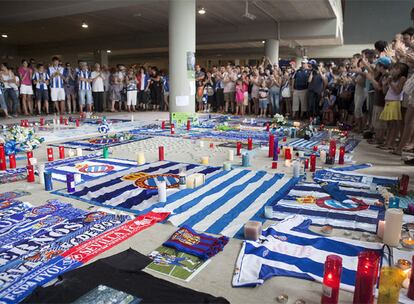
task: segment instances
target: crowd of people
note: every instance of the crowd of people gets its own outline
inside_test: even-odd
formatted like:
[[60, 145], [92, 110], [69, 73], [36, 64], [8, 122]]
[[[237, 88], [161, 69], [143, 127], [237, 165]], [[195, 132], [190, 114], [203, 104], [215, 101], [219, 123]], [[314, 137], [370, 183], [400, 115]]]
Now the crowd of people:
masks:
[[[395, 36], [393, 42], [377, 41], [372, 49], [365, 49], [351, 58], [337, 62], [325, 62], [304, 58], [297, 69], [295, 61], [282, 65], [272, 63], [265, 56], [257, 66], [239, 66], [230, 62], [224, 66], [215, 66], [207, 70], [199, 65], [195, 66], [195, 87], [196, 110], [200, 112], [214, 112], [263, 117], [272, 117], [277, 113], [296, 119], [317, 118], [327, 125], [347, 124], [353, 131], [366, 134], [370, 143], [400, 156], [404, 150], [414, 151], [414, 28], [408, 28]], [[76, 68], [69, 63], [64, 64], [55, 56], [50, 65], [36, 64], [34, 60], [22, 60], [22, 65], [15, 70], [4, 62], [0, 67], [0, 105], [6, 116], [50, 114], [53, 110], [57, 114], [83, 112], [158, 110], [168, 111], [169, 91], [168, 75], [155, 67], [134, 65], [129, 67], [120, 64], [110, 69], [97, 63], [92, 68], [85, 62], [80, 62]]]

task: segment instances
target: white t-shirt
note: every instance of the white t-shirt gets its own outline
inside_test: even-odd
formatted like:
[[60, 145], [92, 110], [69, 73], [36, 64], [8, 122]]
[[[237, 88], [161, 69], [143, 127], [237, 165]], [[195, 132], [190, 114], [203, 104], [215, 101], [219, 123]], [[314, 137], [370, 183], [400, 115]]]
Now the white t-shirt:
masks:
[[95, 92], [104, 92], [104, 80], [100, 77], [98, 77], [96, 76], [98, 76], [100, 73], [102, 77], [105, 77], [103, 73], [104, 72], [99, 72], [93, 71], [91, 74], [91, 78], [93, 79], [96, 77], [97, 77], [94, 81], [92, 83], [92, 91]]

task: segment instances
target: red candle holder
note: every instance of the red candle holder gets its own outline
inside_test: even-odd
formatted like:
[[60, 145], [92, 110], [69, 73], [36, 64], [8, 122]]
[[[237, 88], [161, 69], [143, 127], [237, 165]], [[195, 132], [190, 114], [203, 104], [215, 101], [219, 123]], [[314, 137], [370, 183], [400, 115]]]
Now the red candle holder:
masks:
[[273, 161], [272, 164], [272, 169], [277, 169], [277, 165], [278, 165], [277, 161]]
[[174, 124], [171, 124], [171, 129], [170, 127], [171, 134], [175, 134], [175, 128]]
[[314, 146], [313, 149], [314, 152], [317, 152], [318, 151], [318, 147], [316, 146]]
[[241, 142], [237, 142], [236, 147], [237, 148], [236, 155], [239, 156], [241, 155], [242, 144]]
[[66, 117], [64, 120], [64, 124], [67, 125], [68, 125], [68, 119]]
[[47, 148], [47, 157], [48, 161], [52, 161], [54, 160], [53, 153], [53, 148]]
[[33, 158], [33, 152], [31, 151], [29, 151], [25, 154], [27, 154], [27, 164], [30, 165], [31, 163], [30, 164], [30, 159]]
[[187, 121], [187, 130], [188, 132], [191, 128], [191, 122], [189, 118]]
[[400, 180], [399, 194], [400, 193], [402, 195], [406, 195], [408, 194], [409, 176], [405, 174], [403, 174]]
[[59, 146], [59, 157], [60, 159], [64, 159], [65, 157], [65, 153], [64, 146]]
[[209, 145], [212, 150], [214, 147], [214, 143], [210, 143], [210, 145]]
[[16, 161], [15, 154], [10, 154], [9, 157], [9, 166], [11, 169], [16, 168]]
[[40, 126], [43, 126], [44, 124], [44, 118], [40, 118]]
[[252, 138], [250, 137], [248, 137], [248, 150], [252, 150], [253, 149], [253, 145]]
[[304, 168], [305, 170], [309, 168], [309, 159], [305, 159], [304, 162]]
[[60, 124], [63, 124], [63, 116], [60, 116]]
[[339, 150], [339, 158], [338, 162], [341, 166], [342, 165], [344, 164], [345, 148], [345, 147], [341, 146]]
[[0, 170], [6, 170], [7, 166], [6, 168], [6, 160], [5, 153], [5, 149], [3, 144], [1, 144], [0, 147]]
[[165, 129], [165, 121], [162, 121], [161, 126], [162, 129]]
[[76, 127], [79, 127], [80, 125], [80, 120], [78, 119], [76, 119]]
[[163, 146], [159, 146], [159, 161], [163, 161], [164, 159], [164, 148]]
[[275, 136], [272, 134], [270, 134], [269, 137], [269, 150], [268, 157], [273, 157], [274, 153], [274, 144]]
[[358, 263], [355, 286], [355, 289], [353, 301], [354, 304], [373, 304], [375, 296], [374, 295], [375, 287], [377, 282], [379, 265], [380, 257], [378, 253], [374, 251], [361, 251], [358, 256]]
[[325, 262], [322, 293], [321, 304], [337, 304], [338, 302], [340, 281], [342, 269], [342, 257], [335, 255], [328, 255]]
[[283, 137], [283, 142], [286, 142], [287, 138], [288, 137]]
[[336, 142], [335, 140], [331, 140], [330, 143], [329, 152], [329, 156], [333, 158], [335, 157], [336, 151]]
[[267, 121], [266, 126], [266, 130], [268, 133], [270, 129], [270, 125]]
[[314, 154], [313, 153], [310, 157], [310, 172], [315, 172], [316, 168], [316, 155]]
[[285, 150], [285, 160], [290, 160], [292, 159], [291, 150], [287, 148]]
[[410, 299], [414, 300], [414, 255], [412, 258], [412, 264], [410, 282], [408, 291], [407, 296]]
[[34, 182], [35, 180], [34, 172], [34, 168], [33, 165], [28, 165], [27, 168], [27, 181], [30, 182]]

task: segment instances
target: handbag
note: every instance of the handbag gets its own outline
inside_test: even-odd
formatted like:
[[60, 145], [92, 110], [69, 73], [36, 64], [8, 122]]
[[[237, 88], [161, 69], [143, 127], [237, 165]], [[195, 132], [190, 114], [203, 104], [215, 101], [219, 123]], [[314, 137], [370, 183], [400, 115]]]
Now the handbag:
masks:
[[291, 94], [289, 86], [288, 85], [283, 87], [281, 92], [282, 98], [290, 98], [291, 96]]

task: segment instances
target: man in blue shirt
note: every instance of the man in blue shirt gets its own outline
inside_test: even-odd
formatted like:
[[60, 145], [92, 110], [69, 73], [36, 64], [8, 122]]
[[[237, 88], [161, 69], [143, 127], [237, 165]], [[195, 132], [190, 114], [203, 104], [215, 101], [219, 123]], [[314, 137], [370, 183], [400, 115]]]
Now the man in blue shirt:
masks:
[[304, 59], [301, 66], [295, 73], [293, 76], [293, 98], [292, 105], [293, 119], [297, 119], [299, 110], [300, 110], [301, 114], [300, 116], [303, 117], [304, 113], [307, 112], [307, 97], [309, 73], [308, 67], [308, 63], [307, 59]]

